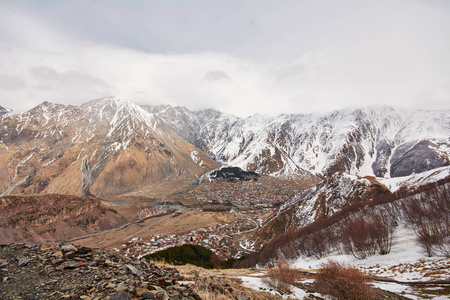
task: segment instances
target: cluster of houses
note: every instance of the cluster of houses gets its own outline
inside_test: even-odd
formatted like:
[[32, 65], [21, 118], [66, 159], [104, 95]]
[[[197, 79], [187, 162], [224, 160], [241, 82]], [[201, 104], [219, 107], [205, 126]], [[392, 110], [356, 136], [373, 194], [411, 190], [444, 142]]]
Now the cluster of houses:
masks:
[[211, 250], [218, 256], [224, 259], [231, 258], [237, 258], [248, 253], [253, 250], [248, 247], [247, 243], [240, 242], [240, 235], [257, 229], [265, 218], [279, 206], [298, 192], [297, 187], [278, 181], [274, 181], [269, 177], [265, 179], [260, 177], [257, 181], [243, 181], [236, 183], [218, 180], [206, 185], [201, 184], [198, 188], [189, 190], [184, 200], [187, 204], [197, 202], [212, 206], [226, 204], [227, 210], [244, 217], [227, 224], [219, 224], [214, 227], [207, 227], [181, 234], [156, 234], [144, 241], [137, 237], [115, 249], [123, 255], [135, 258], [144, 256], [176, 245], [191, 244], [201, 245]]
[[232, 209], [256, 220], [267, 214], [272, 212], [280, 205], [296, 194], [298, 190], [287, 184], [278, 182], [275, 183], [267, 180], [265, 181], [245, 181], [234, 184], [231, 189], [229, 183], [216, 181], [208, 185], [207, 188], [190, 190], [188, 193], [190, 197], [202, 203], [220, 204], [227, 203], [231, 204]]
[[132, 258], [138, 258], [154, 252], [162, 250], [169, 247], [186, 244], [193, 244], [205, 247], [213, 251], [218, 256], [224, 259], [233, 257], [237, 258], [248, 252], [248, 249], [240, 248], [236, 240], [235, 236], [241, 232], [246, 232], [255, 229], [255, 224], [252, 220], [243, 218], [227, 224], [218, 224], [214, 227], [206, 227], [182, 234], [174, 234], [170, 235], [164, 234], [156, 234], [151, 236], [148, 240], [144, 241], [140, 238], [135, 238], [115, 249], [123, 255]]

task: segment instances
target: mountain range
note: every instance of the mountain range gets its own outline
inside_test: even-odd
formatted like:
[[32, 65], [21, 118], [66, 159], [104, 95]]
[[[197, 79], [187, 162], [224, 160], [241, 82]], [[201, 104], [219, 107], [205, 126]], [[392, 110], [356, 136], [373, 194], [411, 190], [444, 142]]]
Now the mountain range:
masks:
[[245, 170], [264, 174], [309, 180], [327, 177], [341, 171], [360, 176], [372, 176], [390, 178], [410, 175], [450, 165], [450, 111], [399, 110], [389, 107], [373, 107], [357, 109], [348, 109], [318, 114], [296, 114], [273, 116], [257, 115], [245, 118], [222, 113], [212, 109], [193, 111], [183, 107], [161, 106], [140, 106], [127, 101], [112, 97], [88, 102], [80, 106], [63, 105], [45, 102], [30, 110], [19, 114], [14, 114], [6, 108], [0, 108], [0, 194], [49, 194], [53, 193], [110, 197], [121, 195], [158, 194], [158, 189], [180, 188], [180, 182], [192, 182], [205, 173], [222, 165], [239, 167]]

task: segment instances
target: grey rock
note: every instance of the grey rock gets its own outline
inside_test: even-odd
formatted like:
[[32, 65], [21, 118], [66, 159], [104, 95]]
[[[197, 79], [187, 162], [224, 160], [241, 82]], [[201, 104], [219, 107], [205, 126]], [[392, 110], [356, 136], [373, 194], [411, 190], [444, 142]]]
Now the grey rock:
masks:
[[396, 177], [407, 176], [415, 173], [419, 173], [445, 166], [450, 164], [450, 158], [439, 155], [439, 147], [448, 147], [448, 143], [437, 142], [433, 142], [429, 140], [423, 140], [417, 143], [415, 142], [406, 143], [398, 147], [394, 152], [391, 159], [391, 170], [390, 168], [391, 177]]
[[6, 260], [0, 259], [0, 268], [7, 266], [9, 264]]
[[149, 292], [146, 292], [141, 296], [145, 299], [156, 299], [156, 297], [152, 292], [148, 291]]
[[135, 275], [138, 275], [139, 276], [143, 274], [140, 270], [133, 266], [128, 264], [128, 265], [125, 266]]
[[21, 267], [28, 265], [29, 261], [27, 258], [22, 257], [18, 259], [18, 266]]
[[76, 251], [77, 251], [77, 249], [74, 245], [70, 244], [66, 244], [68, 245], [63, 245], [61, 246], [61, 250], [65, 252]]
[[72, 269], [80, 267], [84, 265], [83, 263], [75, 261], [66, 261], [62, 263], [56, 268], [59, 270], [68, 269]]
[[133, 299], [133, 297], [132, 295], [128, 293], [123, 291], [120, 291], [115, 293], [110, 296], [110, 300], [129, 300]]

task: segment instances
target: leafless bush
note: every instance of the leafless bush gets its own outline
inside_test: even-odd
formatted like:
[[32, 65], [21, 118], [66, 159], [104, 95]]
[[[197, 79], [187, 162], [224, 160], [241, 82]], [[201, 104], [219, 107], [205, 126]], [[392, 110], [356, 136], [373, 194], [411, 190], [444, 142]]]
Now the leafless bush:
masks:
[[369, 283], [368, 277], [357, 268], [354, 267], [347, 264], [341, 263], [331, 260], [321, 265], [314, 283], [317, 290], [322, 293], [330, 295], [339, 299], [354, 300], [358, 300], [362, 299], [366, 300], [375, 299], [375, 294]]
[[309, 256], [314, 256], [319, 259], [330, 253], [338, 247], [338, 239], [336, 235], [330, 228], [326, 228], [313, 233], [307, 235], [299, 239], [299, 249], [300, 253]]
[[376, 213], [371, 216], [370, 221], [370, 226], [372, 230], [371, 234], [374, 242], [376, 244], [377, 252], [381, 255], [385, 255], [390, 253], [392, 247], [393, 239], [393, 235], [395, 230], [396, 224], [395, 220], [386, 215], [385, 217], [378, 213]]
[[269, 269], [268, 273], [268, 277], [264, 278], [262, 281], [270, 287], [276, 290], [281, 294], [292, 294], [292, 286], [298, 278], [298, 274], [296, 270], [291, 268], [289, 264], [286, 260], [280, 260], [276, 262], [274, 267]]
[[366, 221], [361, 217], [357, 217], [349, 221], [347, 225], [344, 229], [343, 236], [343, 243], [346, 250], [354, 255], [357, 259], [364, 259], [369, 256], [376, 254], [376, 248], [371, 238], [371, 233], [372, 229]]
[[343, 231], [343, 242], [345, 249], [359, 259], [363, 259], [374, 254], [378, 253], [382, 255], [389, 253], [392, 247], [393, 235], [395, 228], [395, 222], [387, 216], [383, 217], [378, 213], [374, 213], [373, 215], [367, 218], [367, 220], [360, 216], [350, 219]]
[[450, 258], [450, 194], [447, 188], [445, 186], [430, 192], [418, 199], [411, 200], [405, 209], [407, 220], [415, 232], [419, 243], [424, 247], [429, 256], [438, 255], [443, 255]]

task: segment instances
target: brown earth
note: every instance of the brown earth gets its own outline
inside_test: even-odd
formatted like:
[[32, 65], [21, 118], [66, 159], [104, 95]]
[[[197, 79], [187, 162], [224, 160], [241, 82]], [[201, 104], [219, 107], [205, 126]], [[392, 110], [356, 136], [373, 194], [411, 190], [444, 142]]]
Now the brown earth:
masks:
[[0, 198], [0, 239], [3, 244], [18, 242], [28, 243], [49, 240], [62, 240], [114, 228], [127, 221], [114, 210], [103, 205], [100, 200], [88, 197], [82, 197], [63, 195], [21, 195], [19, 196], [9, 196]]
[[[219, 165], [204, 152], [171, 132], [164, 129], [155, 121], [145, 119], [141, 114], [142, 109], [130, 103], [99, 101], [78, 107], [53, 104], [46, 102], [20, 115], [12, 115], [3, 119], [0, 131], [0, 195], [23, 194], [49, 194], [94, 195], [101, 198], [109, 198], [135, 192], [145, 193], [149, 197], [156, 197], [152, 191], [157, 191], [155, 195], [161, 195], [161, 189], [166, 193], [171, 186], [177, 186], [177, 180], [182, 187], [185, 181], [195, 181], [200, 174], [215, 168]], [[169, 181], [168, 185], [164, 187], [164, 181]], [[195, 160], [191, 154], [196, 153]]]

